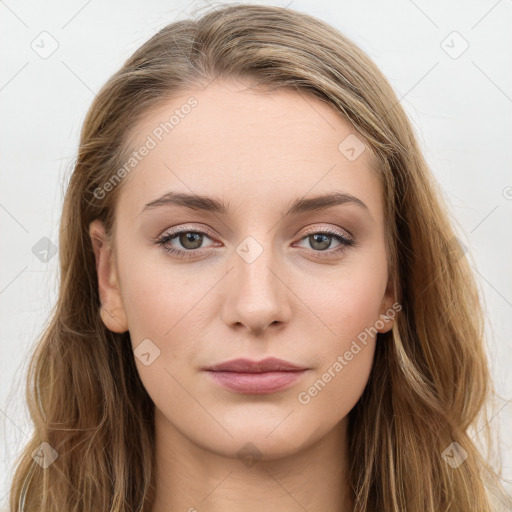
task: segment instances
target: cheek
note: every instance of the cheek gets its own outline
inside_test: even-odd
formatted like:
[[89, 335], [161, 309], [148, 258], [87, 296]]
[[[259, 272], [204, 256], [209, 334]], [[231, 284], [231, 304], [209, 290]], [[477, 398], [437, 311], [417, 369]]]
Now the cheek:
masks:
[[364, 391], [372, 366], [377, 333], [376, 329], [387, 278], [385, 264], [377, 265], [374, 260], [373, 266], [363, 266], [343, 269], [343, 276], [338, 276], [329, 289], [329, 293], [321, 293], [317, 287], [311, 289], [309, 298], [312, 309], [319, 311], [322, 323], [330, 329], [322, 329], [326, 333], [315, 355], [317, 363], [314, 373], [301, 389], [297, 397], [298, 403], [310, 411], [321, 411], [327, 424], [348, 414]]
[[386, 286], [387, 275], [385, 265], [371, 267], [362, 265], [357, 268], [348, 266], [336, 271], [336, 275], [331, 275], [326, 280], [318, 279], [313, 281], [315, 286], [309, 284], [303, 290], [303, 295], [307, 297], [306, 302], [325, 326], [323, 330], [330, 340], [330, 345], [335, 345], [337, 349], [342, 350], [344, 344], [355, 338], [367, 328], [374, 326], [379, 317]]
[[166, 264], [165, 259], [162, 255], [158, 255], [158, 248], [133, 253], [130, 258], [119, 258], [118, 262], [122, 284], [123, 303], [128, 317], [129, 329], [134, 342], [141, 337], [146, 337], [164, 340], [171, 335], [174, 325], [182, 319], [186, 320], [186, 316], [198, 301], [201, 295], [205, 293], [208, 283], [198, 281], [196, 276], [184, 266], [180, 267], [173, 267], [171, 263]]
[[378, 319], [381, 297], [375, 293], [371, 281], [358, 280], [357, 284], [345, 281], [344, 286], [323, 305], [324, 319], [331, 331], [318, 346], [315, 356], [317, 363], [314, 372], [299, 390], [296, 397], [299, 407], [304, 408], [304, 414], [309, 417], [321, 414], [324, 426], [332, 425], [348, 414], [357, 402], [363, 392], [368, 380], [372, 367], [376, 341], [375, 323]]

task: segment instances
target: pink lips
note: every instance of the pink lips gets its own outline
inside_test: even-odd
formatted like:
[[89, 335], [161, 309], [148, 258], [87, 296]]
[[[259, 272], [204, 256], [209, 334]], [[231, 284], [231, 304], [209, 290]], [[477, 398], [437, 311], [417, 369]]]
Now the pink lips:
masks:
[[210, 367], [206, 369], [209, 376], [218, 384], [230, 390], [242, 393], [251, 394], [267, 394], [281, 391], [290, 387], [302, 377], [308, 369], [277, 358], [268, 358], [258, 362], [247, 359], [237, 359], [218, 364]]

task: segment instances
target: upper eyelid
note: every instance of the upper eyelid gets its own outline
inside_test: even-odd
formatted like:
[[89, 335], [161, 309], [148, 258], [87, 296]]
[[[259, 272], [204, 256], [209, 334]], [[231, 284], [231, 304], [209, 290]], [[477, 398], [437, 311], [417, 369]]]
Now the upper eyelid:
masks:
[[327, 233], [333, 235], [341, 236], [350, 240], [354, 240], [354, 236], [346, 229], [342, 228], [337, 228], [344, 233], [340, 233], [336, 228], [312, 228], [304, 232], [301, 239], [311, 234], [322, 233]]
[[189, 227], [185, 225], [184, 227], [179, 227], [175, 229], [171, 229], [167, 230], [161, 235], [157, 238], [162, 238], [170, 235], [175, 236], [182, 233], [187, 232], [195, 232], [207, 235], [211, 238], [215, 238], [213, 234], [211, 234], [209, 230], [202, 228]]

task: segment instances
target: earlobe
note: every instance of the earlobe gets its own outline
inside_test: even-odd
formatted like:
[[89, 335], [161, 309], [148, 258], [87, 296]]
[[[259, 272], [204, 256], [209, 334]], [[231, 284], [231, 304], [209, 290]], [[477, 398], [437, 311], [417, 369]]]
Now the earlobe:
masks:
[[101, 304], [100, 314], [103, 322], [108, 329], [114, 332], [121, 333], [126, 332], [128, 328], [127, 318], [123, 303], [117, 275], [116, 263], [109, 243], [108, 243], [103, 223], [97, 219], [89, 225], [89, 232], [95, 256], [98, 282], [98, 288]]
[[378, 332], [382, 334], [383, 334], [389, 331], [393, 328], [394, 319], [391, 317], [385, 314], [381, 314], [379, 319], [376, 323], [376, 327]]

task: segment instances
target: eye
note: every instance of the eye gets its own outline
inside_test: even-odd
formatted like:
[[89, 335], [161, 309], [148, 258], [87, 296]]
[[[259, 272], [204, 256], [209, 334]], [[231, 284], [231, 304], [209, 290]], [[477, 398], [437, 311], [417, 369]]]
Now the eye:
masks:
[[[171, 232], [167, 232], [155, 241], [156, 244], [161, 246], [166, 252], [185, 257], [190, 257], [196, 255], [198, 251], [201, 247], [205, 238], [210, 238], [206, 232], [199, 230], [181, 229]], [[173, 245], [170, 243], [175, 239], [181, 246], [181, 248]]]
[[[315, 252], [326, 253], [314, 257], [327, 257], [334, 254], [338, 254], [355, 244], [355, 240], [340, 232], [329, 230], [322, 231], [311, 232], [300, 240], [309, 242], [310, 246]], [[327, 251], [330, 247], [334, 239], [338, 244], [333, 250]]]

